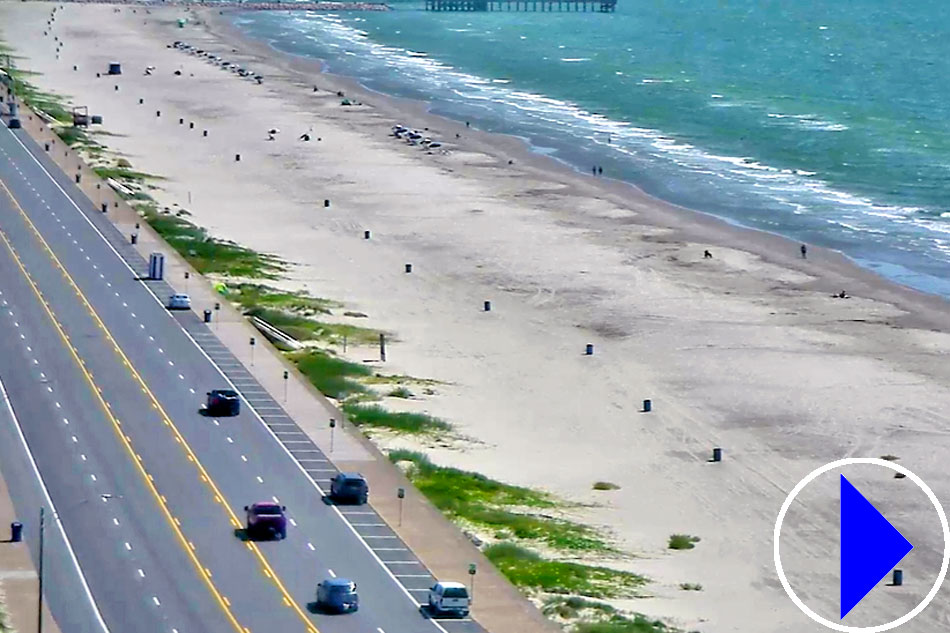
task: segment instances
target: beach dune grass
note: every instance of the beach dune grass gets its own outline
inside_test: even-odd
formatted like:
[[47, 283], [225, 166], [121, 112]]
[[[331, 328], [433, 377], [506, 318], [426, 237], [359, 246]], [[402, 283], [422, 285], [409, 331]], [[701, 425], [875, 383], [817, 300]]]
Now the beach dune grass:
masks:
[[211, 237], [206, 230], [182, 218], [169, 214], [158, 213], [152, 210], [146, 210], [144, 216], [147, 223], [171, 246], [183, 256], [201, 274], [217, 274], [236, 277], [274, 279], [286, 268], [282, 261], [275, 256], [259, 253], [231, 242]]
[[303, 292], [291, 292], [282, 290], [262, 284], [241, 283], [236, 285], [229, 285], [227, 295], [229, 299], [248, 309], [257, 307], [277, 309], [306, 316], [317, 314], [332, 314], [332, 309], [342, 307], [342, 304], [326, 299], [310, 296]]
[[[513, 538], [544, 543], [548, 547], [562, 551], [606, 553], [613, 550], [592, 528], [574, 522], [539, 514], [536, 510], [558, 507], [558, 501], [546, 493], [496, 481], [481, 474], [433, 464], [425, 455], [414, 451], [394, 450], [388, 455], [393, 462], [411, 463], [406, 474], [416, 487], [438, 508], [451, 519], [479, 527], [494, 534], [496, 539]], [[535, 512], [519, 511], [532, 508]]]
[[559, 619], [567, 625], [565, 629], [576, 633], [580, 631], [599, 633], [658, 633], [672, 631], [661, 622], [647, 618], [641, 614], [627, 614], [604, 602], [592, 600], [578, 596], [565, 597], [561, 596], [551, 596], [544, 601], [542, 611], [546, 616]]
[[565, 597], [560, 595], [550, 597], [545, 600], [542, 607], [542, 613], [549, 617], [557, 617], [564, 620], [574, 620], [589, 614], [588, 619], [611, 617], [617, 613], [617, 609], [611, 605], [604, 602], [592, 600], [578, 596]]
[[680, 550], [693, 549], [697, 543], [701, 540], [700, 537], [684, 534], [673, 534], [669, 537], [669, 541], [668, 545], [669, 549]]
[[552, 593], [570, 594], [603, 599], [635, 597], [639, 588], [645, 584], [645, 578], [632, 573], [599, 566], [545, 559], [540, 554], [511, 543], [499, 543], [485, 548], [484, 553], [501, 572], [516, 586]]
[[389, 430], [402, 433], [421, 434], [452, 431], [451, 425], [443, 420], [423, 413], [405, 412], [393, 412], [377, 405], [348, 404], [342, 406], [348, 418], [355, 425]]
[[639, 614], [630, 618], [619, 616], [603, 622], [587, 622], [578, 624], [574, 629], [574, 633], [662, 633], [675, 631], [659, 620], [654, 620]]
[[363, 365], [349, 362], [335, 357], [323, 351], [309, 350], [289, 353], [288, 357], [296, 366], [320, 392], [329, 397], [342, 400], [352, 395], [364, 393], [367, 389], [353, 379], [371, 374], [371, 370]]
[[158, 180], [162, 178], [157, 176], [143, 172], [136, 171], [126, 166], [115, 166], [111, 167], [101, 166], [92, 168], [98, 177], [104, 180], [111, 179], [122, 181], [133, 181]]

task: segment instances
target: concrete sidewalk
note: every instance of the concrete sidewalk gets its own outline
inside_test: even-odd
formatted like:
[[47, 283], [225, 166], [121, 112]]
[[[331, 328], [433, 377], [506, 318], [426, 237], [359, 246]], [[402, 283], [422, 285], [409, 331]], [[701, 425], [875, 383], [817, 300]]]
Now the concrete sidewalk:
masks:
[[[469, 582], [469, 564], [477, 564], [473, 617], [491, 633], [553, 633], [560, 630], [502, 576], [470, 541], [410, 484], [401, 471], [351, 424], [343, 423], [343, 433], [336, 433], [331, 453], [329, 419], [345, 420], [343, 413], [321, 393], [229, 303], [175, 251], [170, 247], [71, 150], [51, 130], [38, 116], [21, 106], [21, 120], [24, 128], [43, 150], [48, 145], [48, 153], [72, 181], [80, 174], [80, 187], [89, 199], [88, 206], [100, 210], [105, 203], [109, 219], [125, 236], [138, 235], [137, 250], [145, 259], [152, 251], [165, 254], [165, 279], [180, 292], [186, 292], [191, 296], [193, 310], [201, 317], [206, 308], [214, 311], [211, 329], [270, 394], [341, 470], [359, 470], [366, 476], [373, 492], [371, 505], [416, 554], [437, 578]], [[396, 490], [401, 487], [406, 489], [401, 524]], [[256, 339], [252, 357], [251, 336]], [[290, 379], [283, 379], [286, 370]]]

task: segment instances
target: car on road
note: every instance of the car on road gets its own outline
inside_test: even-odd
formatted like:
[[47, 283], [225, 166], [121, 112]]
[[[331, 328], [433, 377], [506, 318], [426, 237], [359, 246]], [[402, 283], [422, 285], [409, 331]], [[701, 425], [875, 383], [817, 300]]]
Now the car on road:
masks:
[[465, 585], [459, 582], [441, 581], [435, 583], [428, 591], [428, 605], [430, 613], [438, 615], [445, 614], [456, 615], [462, 617], [467, 617], [470, 611], [471, 599]]
[[220, 389], [207, 392], [207, 401], [205, 411], [208, 416], [237, 416], [240, 412], [240, 397], [236, 391], [228, 389]]
[[366, 504], [368, 499], [369, 485], [365, 478], [362, 474], [354, 472], [343, 472], [336, 475], [331, 479], [330, 498], [335, 502], [353, 503], [359, 505]]
[[316, 595], [316, 606], [323, 611], [341, 613], [358, 611], [359, 601], [355, 583], [347, 579], [341, 578], [328, 578], [318, 584]]
[[287, 522], [285, 512], [287, 507], [271, 502], [258, 502], [244, 508], [246, 513], [246, 536], [253, 539], [262, 539], [283, 540], [286, 536], [286, 528]]
[[191, 308], [191, 303], [189, 295], [185, 294], [177, 293], [170, 296], [168, 304], [168, 309], [173, 310], [187, 310]]

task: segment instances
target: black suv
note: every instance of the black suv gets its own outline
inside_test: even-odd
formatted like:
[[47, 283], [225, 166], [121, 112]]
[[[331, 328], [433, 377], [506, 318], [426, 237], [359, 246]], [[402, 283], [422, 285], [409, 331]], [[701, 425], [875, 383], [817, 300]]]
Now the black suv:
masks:
[[367, 482], [363, 475], [359, 473], [349, 472], [351, 473], [339, 473], [331, 480], [330, 497], [334, 502], [341, 502], [354, 503], [360, 505], [367, 503], [369, 487]]
[[210, 416], [237, 416], [240, 412], [240, 398], [236, 391], [224, 389], [226, 390], [214, 390], [207, 393], [207, 400], [206, 413]]

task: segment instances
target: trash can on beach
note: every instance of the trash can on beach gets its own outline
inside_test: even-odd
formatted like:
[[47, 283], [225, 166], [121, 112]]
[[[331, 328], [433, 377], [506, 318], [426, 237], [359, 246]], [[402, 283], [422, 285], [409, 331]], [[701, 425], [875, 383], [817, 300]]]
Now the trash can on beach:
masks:
[[11, 522], [11, 535], [10, 542], [15, 543], [22, 541], [22, 531], [23, 527], [22, 523], [18, 522]]
[[211, 323], [212, 319], [212, 311], [209, 309], [205, 309], [203, 313], [204, 317], [204, 323]]
[[109, 64], [108, 75], [122, 75], [121, 67], [120, 63], [113, 62]]

